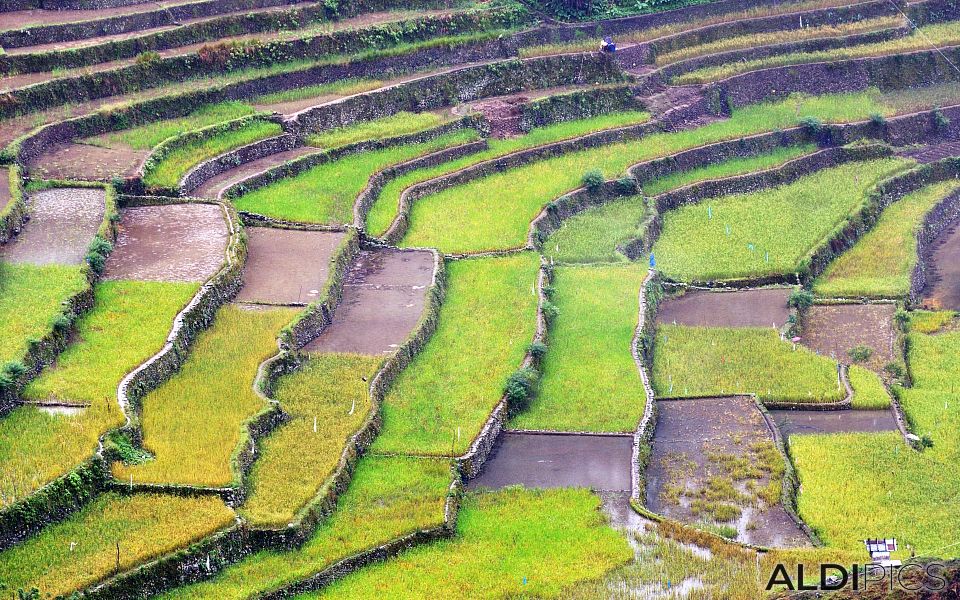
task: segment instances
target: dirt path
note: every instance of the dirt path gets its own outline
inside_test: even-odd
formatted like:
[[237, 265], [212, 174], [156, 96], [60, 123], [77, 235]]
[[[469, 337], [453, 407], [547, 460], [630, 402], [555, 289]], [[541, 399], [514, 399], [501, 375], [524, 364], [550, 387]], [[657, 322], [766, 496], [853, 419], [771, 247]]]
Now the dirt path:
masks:
[[856, 432], [873, 432], [894, 431], [898, 430], [895, 418], [890, 410], [858, 410], [824, 411], [772, 410], [768, 412], [784, 435]]
[[236, 298], [237, 302], [285, 305], [305, 305], [318, 299], [327, 282], [331, 257], [346, 234], [341, 232], [301, 231], [254, 227], [247, 229], [248, 241], [248, 256], [243, 272], [243, 286]]
[[426, 294], [433, 278], [434, 258], [432, 253], [423, 251], [377, 250], [360, 252], [345, 281], [342, 300], [334, 314], [332, 323], [321, 335], [306, 346], [308, 352], [344, 352], [375, 355], [392, 353], [408, 338], [422, 315], [426, 301]]
[[219, 194], [231, 186], [241, 181], [265, 170], [296, 158], [319, 152], [319, 149], [310, 147], [301, 147], [268, 156], [243, 164], [210, 179], [193, 191], [190, 195], [204, 198], [217, 199]]
[[787, 303], [791, 292], [790, 288], [764, 288], [764, 289], [733, 291], [718, 291], [690, 290], [681, 296], [664, 300], [660, 306], [657, 317], [658, 323], [692, 326], [725, 327], [781, 327], [786, 323], [789, 316], [789, 307]]
[[806, 315], [801, 336], [803, 344], [818, 353], [845, 364], [853, 362], [849, 354], [854, 347], [863, 346], [871, 349], [872, 353], [869, 359], [860, 364], [880, 373], [887, 363], [896, 361], [897, 355], [895, 347], [896, 339], [893, 317], [897, 307], [893, 304], [852, 305], [817, 305], [810, 307]]
[[[768, 462], [763, 456], [780, 457], [773, 446], [772, 435], [758, 408], [748, 396], [657, 402], [658, 417], [647, 475], [647, 506], [654, 511], [685, 522], [710, 521], [735, 527], [740, 541], [775, 547], [809, 546], [809, 540], [780, 504], [778, 493], [770, 504], [749, 488], [762, 489], [770, 482], [770, 473], [758, 467]], [[753, 467], [738, 474], [736, 464], [743, 461]], [[740, 477], [753, 470], [754, 476]]]
[[631, 460], [633, 444], [632, 436], [551, 434], [535, 434], [505, 431], [499, 438], [480, 475], [468, 483], [469, 488], [498, 488], [518, 484], [533, 488], [583, 487], [599, 490], [629, 493], [631, 488]]
[[934, 244], [934, 249], [930, 264], [927, 283], [922, 304], [925, 308], [937, 310], [941, 309], [960, 310], [960, 222], [956, 222], [947, 230], [938, 237]]
[[81, 264], [84, 260], [88, 246], [102, 223], [105, 209], [105, 195], [102, 189], [58, 188], [31, 193], [28, 200], [28, 214], [30, 218], [20, 234], [5, 246], [0, 247], [0, 259], [5, 261], [38, 264]]
[[121, 211], [120, 235], [106, 264], [105, 279], [129, 279], [155, 281], [204, 281], [215, 273], [223, 263], [229, 232], [222, 210], [219, 206], [210, 204], [181, 204], [128, 208]]

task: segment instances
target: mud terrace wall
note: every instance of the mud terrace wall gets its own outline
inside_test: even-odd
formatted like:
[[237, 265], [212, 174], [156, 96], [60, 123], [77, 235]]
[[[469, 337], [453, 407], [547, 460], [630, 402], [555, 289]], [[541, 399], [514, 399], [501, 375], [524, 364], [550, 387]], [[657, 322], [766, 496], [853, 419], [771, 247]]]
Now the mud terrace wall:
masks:
[[179, 185], [179, 194], [189, 195], [201, 185], [213, 177], [247, 163], [268, 156], [290, 150], [300, 145], [297, 137], [289, 134], [283, 134], [278, 136], [258, 141], [217, 156], [194, 167], [184, 176]]
[[631, 499], [641, 504], [646, 503], [646, 470], [649, 463], [656, 424], [656, 410], [655, 395], [651, 383], [651, 377], [646, 365], [652, 364], [654, 347], [656, 336], [656, 315], [664, 293], [663, 287], [659, 276], [654, 270], [650, 270], [639, 291], [639, 310], [638, 323], [634, 337], [631, 342], [631, 352], [642, 382], [646, 403], [643, 415], [634, 434], [631, 478], [632, 482]]

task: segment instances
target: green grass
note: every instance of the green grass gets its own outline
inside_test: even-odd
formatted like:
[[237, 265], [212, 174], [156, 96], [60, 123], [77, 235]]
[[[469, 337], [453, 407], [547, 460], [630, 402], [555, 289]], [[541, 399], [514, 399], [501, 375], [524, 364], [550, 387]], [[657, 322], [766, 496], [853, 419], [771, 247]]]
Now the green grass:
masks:
[[66, 595], [89, 586], [113, 574], [117, 565], [117, 548], [119, 544], [120, 570], [127, 570], [151, 559], [172, 552], [234, 523], [234, 514], [219, 498], [209, 497], [188, 498], [165, 495], [143, 495], [125, 496], [107, 493], [64, 521], [49, 526], [36, 536], [0, 553], [0, 578], [9, 593], [18, 589], [39, 588], [42, 597]]
[[848, 377], [854, 392], [852, 400], [852, 409], [874, 409], [879, 410], [888, 409], [890, 405], [890, 397], [879, 376], [873, 371], [857, 365], [850, 365], [848, 371]]
[[824, 121], [849, 121], [888, 111], [869, 93], [809, 98], [800, 96], [776, 103], [751, 106], [737, 110], [730, 119], [720, 121], [692, 130], [651, 135], [639, 140], [605, 146], [559, 156], [488, 176], [420, 199], [412, 207], [409, 230], [400, 245], [434, 247], [450, 253], [483, 251], [519, 247], [525, 243], [530, 222], [548, 202], [580, 186], [583, 174], [597, 168], [609, 179], [620, 177], [630, 165], [710, 143], [795, 125], [801, 117], [813, 115]]
[[876, 183], [913, 163], [899, 158], [887, 158], [870, 161], [851, 163], [818, 171], [787, 185], [748, 194], [726, 196], [694, 205], [685, 205], [664, 215], [661, 235], [653, 249], [660, 270], [670, 278], [687, 281], [712, 281], [806, 272], [808, 255], [825, 241], [844, 220], [867, 202], [867, 195]]
[[613, 265], [601, 267], [564, 267], [556, 269], [553, 300], [560, 312], [551, 331], [538, 394], [529, 407], [510, 422], [513, 428], [600, 432], [634, 432], [644, 410], [645, 398], [637, 367], [631, 353], [631, 345], [638, 318], [639, 304], [638, 295], [647, 270], [635, 265]]
[[925, 50], [930, 50], [932, 46], [941, 47], [957, 45], [960, 41], [960, 22], [952, 21], [922, 27], [907, 36], [886, 41], [813, 52], [802, 52], [782, 54], [755, 60], [737, 61], [718, 66], [705, 68], [690, 72], [675, 78], [675, 83], [681, 85], [715, 81], [750, 71], [788, 65], [818, 62], [831, 62], [866, 57], [900, 54]]
[[938, 455], [951, 458], [960, 457], [960, 439], [955, 435], [960, 426], [960, 349], [960, 332], [952, 331], [934, 335], [915, 333], [908, 334], [908, 362], [910, 366], [913, 388], [901, 389], [898, 394], [908, 417], [919, 435], [928, 435], [933, 439], [934, 449]]
[[252, 386], [259, 363], [277, 352], [276, 338], [280, 331], [298, 312], [294, 309], [247, 309], [229, 305], [220, 309], [212, 326], [198, 337], [185, 364], [174, 376], [144, 398], [142, 412], [144, 447], [155, 455], [156, 459], [134, 467], [114, 463], [113, 472], [120, 480], [144, 483], [173, 483], [201, 486], [227, 486], [233, 481], [231, 458], [240, 440], [243, 422], [266, 408], [266, 403], [254, 393]]
[[420, 113], [400, 112], [393, 115], [369, 121], [361, 122], [319, 133], [309, 135], [306, 139], [308, 145], [330, 149], [364, 141], [387, 138], [420, 132], [440, 125], [449, 119], [437, 113], [427, 112]]
[[32, 407], [19, 408], [0, 421], [0, 506], [15, 501], [75, 467], [95, 451], [100, 436], [125, 422], [116, 397], [118, 384], [125, 375], [162, 348], [176, 315], [195, 293], [198, 284], [121, 281], [104, 281], [96, 286], [94, 308], [78, 320], [72, 342], [56, 361], [26, 387], [22, 395], [26, 400], [90, 404], [89, 408], [74, 416], [48, 414]]
[[256, 110], [245, 101], [228, 101], [202, 107], [181, 118], [164, 120], [116, 132], [105, 134], [84, 140], [87, 143], [106, 146], [124, 145], [137, 150], [150, 150], [167, 139], [194, 130], [236, 119], [253, 114]]
[[903, 297], [909, 293], [912, 273], [918, 260], [916, 236], [920, 229], [925, 215], [942, 199], [960, 187], [960, 181], [951, 180], [927, 186], [908, 195], [886, 208], [875, 226], [859, 240], [854, 247], [837, 258], [814, 283], [813, 291], [819, 295], [833, 297]]
[[440, 312], [438, 327], [423, 350], [399, 376], [386, 397], [382, 410], [383, 430], [372, 446], [376, 452], [442, 455], [459, 455], [465, 451], [484, 424], [490, 412], [500, 399], [508, 376], [519, 367], [535, 332], [537, 298], [535, 290], [540, 258], [532, 252], [504, 257], [455, 261], [448, 264], [448, 291]]
[[370, 405], [368, 387], [381, 362], [381, 358], [346, 354], [312, 354], [306, 366], [278, 381], [274, 396], [291, 418], [261, 442], [259, 456], [249, 476], [251, 492], [240, 511], [242, 516], [256, 526], [281, 527], [292, 521], [299, 510], [314, 498], [336, 468], [346, 443], [368, 416]]
[[[627, 260], [617, 248], [639, 236], [638, 228], [647, 214], [643, 196], [632, 196], [589, 208], [567, 220], [544, 242], [544, 253], [561, 262], [571, 263], [614, 262]], [[644, 194], [652, 196], [687, 185], [707, 180], [747, 173], [781, 164], [813, 150], [813, 146], [793, 146], [755, 157], [739, 158], [655, 179], [643, 185]]]
[[564, 122], [534, 129], [526, 135], [505, 139], [490, 139], [488, 150], [468, 156], [433, 167], [418, 169], [394, 180], [385, 186], [367, 215], [366, 228], [371, 234], [379, 236], [387, 230], [397, 213], [401, 193], [410, 186], [466, 167], [487, 160], [521, 150], [581, 136], [596, 131], [621, 127], [642, 123], [649, 120], [649, 114], [644, 112], [628, 111], [601, 115], [593, 118]]
[[936, 311], [916, 310], [909, 313], [909, 331], [919, 333], [935, 333], [939, 331], [949, 324], [958, 314], [953, 311]]
[[0, 262], [0, 365], [24, 359], [30, 340], [39, 340], [51, 331], [54, 320], [63, 312], [62, 302], [84, 290], [88, 285], [84, 270], [80, 266], [16, 264]]
[[653, 364], [653, 386], [657, 395], [674, 397], [755, 393], [761, 401], [802, 402], [807, 403], [834, 402], [844, 400], [845, 392], [840, 386], [835, 363], [799, 345], [795, 347], [779, 338], [778, 332], [772, 329], [748, 328], [692, 327], [660, 324], [656, 339]]
[[227, 567], [211, 580], [178, 588], [158, 597], [164, 600], [205, 600], [211, 598], [222, 600], [243, 600], [253, 595], [304, 579], [357, 552], [371, 548], [419, 529], [431, 528], [442, 524], [445, 503], [451, 476], [449, 463], [444, 460], [427, 460], [414, 458], [368, 456], [361, 460], [346, 491], [340, 498], [335, 512], [301, 548], [283, 552], [261, 551], [237, 564]]
[[294, 177], [285, 178], [236, 198], [234, 202], [239, 210], [293, 221], [324, 224], [352, 222], [354, 201], [375, 173], [389, 166], [446, 148], [477, 140], [478, 134], [472, 129], [448, 134], [423, 143], [398, 146], [352, 155], [314, 167]]
[[171, 151], [157, 163], [144, 175], [144, 182], [148, 187], [177, 189], [182, 178], [190, 169], [204, 161], [239, 147], [267, 138], [281, 134], [282, 130], [280, 124], [261, 120], [254, 120], [234, 130], [225, 131], [209, 138], [188, 143]]
[[562, 489], [533, 491], [511, 488], [496, 492], [476, 493], [466, 496], [458, 520], [456, 537], [425, 546], [416, 547], [390, 560], [376, 564], [336, 582], [321, 592], [306, 594], [302, 598], [460, 598], [557, 597], [564, 588], [576, 583], [600, 578], [609, 570], [628, 562], [634, 555], [623, 536], [607, 527], [597, 497], [585, 490]]

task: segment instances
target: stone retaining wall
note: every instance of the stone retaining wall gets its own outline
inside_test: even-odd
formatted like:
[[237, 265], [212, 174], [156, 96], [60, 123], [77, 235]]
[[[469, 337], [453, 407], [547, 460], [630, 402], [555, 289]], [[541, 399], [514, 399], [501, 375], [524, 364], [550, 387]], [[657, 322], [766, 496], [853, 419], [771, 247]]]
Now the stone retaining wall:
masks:
[[10, 198], [6, 206], [0, 212], [0, 244], [4, 244], [10, 241], [21, 231], [26, 215], [26, 208], [23, 181], [19, 165], [11, 165], [5, 179], [0, 176], [0, 185], [8, 185]]
[[659, 277], [655, 271], [651, 269], [644, 280], [638, 295], [639, 299], [638, 325], [631, 343], [631, 353], [641, 379], [645, 397], [645, 406], [643, 415], [633, 436], [632, 469], [631, 478], [632, 484], [631, 499], [642, 504], [646, 502], [646, 482], [645, 471], [649, 464], [652, 441], [656, 426], [656, 399], [647, 365], [652, 364], [654, 347], [656, 338], [656, 316], [663, 294], [663, 290]]
[[521, 105], [521, 114], [519, 127], [521, 131], [528, 132], [536, 127], [563, 122], [584, 119], [615, 112], [634, 110], [639, 110], [643, 108], [628, 84], [620, 86], [608, 86], [553, 95]]
[[960, 219], [960, 191], [954, 191], [937, 203], [925, 216], [922, 224], [917, 233], [917, 263], [911, 275], [911, 282], [908, 300], [910, 304], [919, 304], [923, 297], [923, 293], [928, 281], [927, 275], [930, 268], [936, 239]]
[[289, 133], [251, 143], [203, 162], [189, 170], [181, 181], [179, 187], [180, 195], [189, 195], [204, 183], [216, 176], [244, 164], [261, 158], [293, 149], [299, 145], [299, 141], [297, 137]]

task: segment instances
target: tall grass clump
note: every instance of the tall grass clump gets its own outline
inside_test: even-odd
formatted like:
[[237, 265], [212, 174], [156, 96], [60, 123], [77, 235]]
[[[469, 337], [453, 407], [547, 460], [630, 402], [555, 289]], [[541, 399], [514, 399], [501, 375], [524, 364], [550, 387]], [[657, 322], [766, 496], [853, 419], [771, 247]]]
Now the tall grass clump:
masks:
[[216, 487], [230, 485], [237, 474], [232, 472], [231, 457], [238, 447], [244, 422], [268, 407], [252, 388], [259, 364], [277, 352], [277, 334], [296, 314], [296, 309], [250, 309], [229, 305], [220, 309], [212, 326], [198, 337], [187, 360], [176, 374], [142, 400], [142, 419], [145, 448], [156, 456], [155, 460], [134, 466], [113, 464], [114, 475], [123, 481], [150, 483], [171, 483]]
[[540, 260], [533, 252], [509, 256], [455, 261], [448, 264], [448, 291], [440, 311], [438, 327], [424, 349], [400, 375], [387, 395], [382, 409], [383, 430], [372, 446], [376, 452], [442, 455], [459, 455], [466, 450], [501, 397], [508, 377], [519, 367], [535, 332], [537, 303], [536, 284]]
[[674, 397], [755, 393], [761, 401], [796, 402], [807, 403], [842, 401], [846, 394], [838, 379], [836, 363], [801, 346], [781, 340], [777, 330], [758, 328], [693, 327], [672, 325], [660, 325], [656, 338], [652, 373], [654, 390], [658, 396]]
[[474, 141], [478, 138], [477, 132], [471, 129], [447, 134], [426, 142], [393, 147], [360, 153], [318, 165], [296, 176], [282, 179], [238, 197], [233, 201], [239, 210], [292, 221], [325, 224], [352, 222], [354, 201], [375, 173], [389, 166], [446, 148]]
[[685, 205], [664, 215], [662, 233], [654, 248], [659, 268], [670, 278], [687, 281], [712, 281], [807, 272], [809, 254], [824, 242], [844, 220], [867, 202], [867, 196], [876, 183], [910, 165], [912, 162], [897, 157], [848, 164], [821, 170], [787, 185], [748, 194], [727, 196], [694, 205]]
[[500, 491], [475, 493], [466, 496], [458, 518], [456, 538], [412, 548], [395, 558], [371, 566], [339, 580], [321, 592], [306, 594], [303, 598], [464, 598], [527, 596], [534, 597], [556, 597], [565, 588], [573, 584], [602, 577], [606, 572], [631, 560], [633, 553], [623, 536], [609, 527], [599, 508], [599, 499], [588, 491], [571, 489], [531, 490], [508, 488]]
[[437, 126], [450, 119], [438, 113], [428, 112], [418, 113], [400, 112], [395, 114], [370, 121], [360, 122], [307, 136], [306, 140], [309, 145], [321, 148], [334, 148], [364, 141], [381, 139], [420, 132]]
[[638, 295], [647, 270], [637, 265], [627, 264], [598, 267], [562, 267], [555, 270], [553, 301], [560, 310], [551, 330], [549, 345], [545, 354], [539, 393], [527, 409], [513, 418], [511, 427], [523, 429], [543, 429], [563, 431], [608, 432], [631, 432], [635, 430], [645, 406], [645, 395], [631, 351], [631, 345], [638, 318]]
[[917, 261], [917, 236], [925, 216], [939, 201], [960, 188], [960, 181], [952, 180], [927, 186], [902, 198], [885, 209], [874, 228], [861, 238], [854, 247], [837, 258], [814, 283], [813, 289], [818, 295], [834, 297], [903, 297], [909, 293], [912, 273]]
[[281, 527], [292, 521], [300, 509], [317, 495], [337, 466], [347, 440], [354, 434], [367, 417], [370, 407], [368, 387], [381, 362], [379, 357], [342, 354], [312, 354], [306, 365], [299, 370], [282, 378], [277, 384], [273, 395], [290, 417], [282, 426], [261, 442], [259, 456], [249, 476], [251, 491], [240, 512], [250, 522], [258, 526]]
[[286, 551], [261, 551], [236, 564], [226, 567], [210, 580], [177, 588], [158, 597], [164, 600], [206, 600], [213, 597], [222, 600], [241, 600], [305, 579], [347, 557], [419, 530], [441, 526], [444, 518], [444, 509], [451, 477], [449, 462], [441, 459], [431, 460], [403, 457], [366, 456], [360, 460], [347, 489], [338, 500], [336, 509], [303, 546]]
[[123, 571], [186, 546], [234, 523], [234, 513], [217, 497], [183, 497], [147, 494], [127, 496], [110, 493], [100, 497], [66, 520], [49, 526], [35, 536], [0, 553], [0, 579], [8, 590], [37, 588], [43, 597], [63, 597], [89, 586], [115, 573], [118, 567]]

